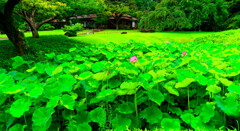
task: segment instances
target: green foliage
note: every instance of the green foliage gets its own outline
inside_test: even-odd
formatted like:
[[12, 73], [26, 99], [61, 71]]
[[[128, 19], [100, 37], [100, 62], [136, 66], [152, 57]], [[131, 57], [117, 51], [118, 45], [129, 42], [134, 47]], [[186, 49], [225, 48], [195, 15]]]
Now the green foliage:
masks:
[[156, 5], [155, 10], [145, 14], [142, 18], [139, 24], [140, 31], [141, 30], [146, 30], [151, 29], [156, 31], [173, 30], [218, 30], [227, 29], [223, 26], [225, 26], [225, 21], [228, 17], [229, 16], [228, 7], [228, 3], [224, 0], [193, 0], [189, 1], [183, 0], [175, 1], [177, 0], [166, 0], [162, 1]]
[[62, 28], [65, 33], [66, 31], [66, 35], [69, 36], [77, 36], [77, 31], [81, 31], [85, 28], [83, 28], [83, 24], [77, 23], [74, 25], [70, 26], [64, 25], [64, 28]]
[[[0, 127], [4, 130], [51, 130], [55, 129], [64, 130], [106, 130], [110, 129], [122, 131], [123, 130], [141, 128], [165, 130], [212, 130], [236, 128], [235, 121], [240, 117], [239, 102], [239, 88], [240, 64], [239, 59], [240, 45], [223, 45], [214, 43], [210, 44], [192, 42], [188, 43], [181, 43], [177, 42], [145, 44], [141, 43], [107, 44], [73, 46], [69, 43], [78, 44], [80, 43], [63, 36], [59, 37], [55, 36], [55, 40], [58, 39], [62, 40], [58, 47], [62, 46], [66, 50], [51, 50], [58, 45], [47, 45], [53, 46], [47, 54], [41, 53], [45, 59], [33, 62], [19, 56], [12, 58], [12, 62], [13, 70], [0, 69], [0, 106]], [[132, 56], [136, 56], [139, 60], [133, 64], [129, 60]], [[50, 41], [54, 40], [52, 36], [46, 39]], [[182, 55], [182, 51], [186, 51], [187, 55]], [[40, 38], [38, 42], [44, 45]]]
[[47, 24], [43, 24], [39, 29], [39, 31], [48, 30], [52, 30], [56, 28], [50, 24], [46, 23]]

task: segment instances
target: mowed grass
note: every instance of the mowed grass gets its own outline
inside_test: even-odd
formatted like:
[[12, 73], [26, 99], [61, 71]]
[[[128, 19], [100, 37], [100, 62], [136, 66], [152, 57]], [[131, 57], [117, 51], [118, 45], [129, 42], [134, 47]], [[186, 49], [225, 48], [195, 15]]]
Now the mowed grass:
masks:
[[[200, 37], [207, 36], [214, 33], [215, 32], [161, 32], [147, 33], [143, 33], [136, 30], [118, 30], [120, 31], [112, 30], [106, 30], [104, 31], [95, 33], [91, 33], [88, 35], [81, 35], [77, 37], [73, 37], [70, 39], [74, 39], [80, 41], [84, 43], [95, 44], [105, 44], [112, 43], [119, 44], [131, 42], [143, 43], [147, 44], [156, 43], [162, 43], [175, 41], [176, 42], [193, 42], [196, 38]], [[127, 34], [121, 34], [121, 32], [127, 32]]]
[[[191, 32], [193, 31], [185, 32], [161, 32], [147, 33], [143, 33], [137, 30], [105, 30], [101, 32], [95, 32], [93, 35], [92, 30], [85, 30], [77, 33], [80, 34], [76, 37], [72, 37], [69, 39], [73, 39], [78, 41], [82, 43], [93, 44], [107, 44], [112, 43], [119, 44], [131, 42], [135, 42], [148, 44], [153, 43], [160, 43], [176, 41], [179, 42], [191, 42], [195, 40], [196, 38], [201, 37], [207, 36], [212, 34], [216, 32]], [[40, 38], [42, 36], [60, 35], [64, 35], [64, 32], [61, 30], [54, 30], [52, 31], [39, 31]], [[26, 32], [24, 37], [32, 37], [32, 36], [31, 32]], [[0, 38], [7, 38], [7, 36], [5, 35], [0, 35]], [[127, 34], [121, 34], [121, 32], [127, 32]], [[89, 31], [89, 35], [85, 34]]]

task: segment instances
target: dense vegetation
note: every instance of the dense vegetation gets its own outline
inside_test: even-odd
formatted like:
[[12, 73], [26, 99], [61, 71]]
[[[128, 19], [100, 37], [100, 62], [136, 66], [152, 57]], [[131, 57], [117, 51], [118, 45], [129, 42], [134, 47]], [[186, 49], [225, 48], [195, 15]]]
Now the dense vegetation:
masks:
[[8, 128], [10, 130], [51, 130], [55, 129], [82, 130], [104, 130], [109, 129], [122, 130], [138, 128], [174, 130], [184, 130], [188, 129], [201, 130], [228, 129], [237, 129], [238, 125], [240, 112], [239, 105], [239, 56], [240, 49], [239, 45], [225, 45], [213, 44], [206, 46], [206, 43], [183, 43], [168, 42], [168, 43], [147, 45], [136, 43], [126, 43], [123, 45], [86, 45], [85, 48], [73, 48], [69, 49], [69, 53], [57, 54], [54, 53], [46, 54], [46, 59], [40, 62], [24, 61], [20, 56], [13, 58], [13, 70], [8, 72], [4, 69], [1, 69], [0, 91], [1, 99], [0, 125], [2, 129]]
[[239, 13], [240, 13], [238, 9], [240, 1], [238, 0], [188, 0], [190, 1], [184, 0], [163, 0], [157, 4], [154, 10], [145, 14], [140, 21], [139, 26], [141, 30], [148, 29], [152, 29], [156, 31], [171, 30], [198, 30], [216, 31], [230, 29], [235, 29], [239, 28], [240, 24]]
[[[1, 35], [0, 38], [6, 38], [10, 40], [0, 40], [0, 94], [0, 130], [19, 131], [29, 130], [38, 131], [67, 130], [71, 131], [112, 130], [116, 131], [133, 130], [177, 130], [194, 130], [198, 131], [207, 130], [239, 130], [240, 112], [240, 30], [232, 30], [215, 33], [211, 32], [189, 32], [145, 33], [134, 30], [127, 33], [123, 31], [101, 32], [89, 34], [89, 30], [83, 30], [83, 24], [77, 24], [73, 26], [70, 17], [78, 15], [94, 13], [98, 16], [95, 20], [97, 24], [101, 24], [111, 17], [115, 20], [110, 22], [118, 29], [122, 27], [119, 23], [120, 19], [125, 13], [139, 18], [139, 30], [146, 32], [151, 31], [197, 31], [216, 31], [240, 28], [240, 13], [239, 8], [240, 0], [0, 0], [0, 31], [7, 35]], [[63, 30], [45, 31], [38, 32], [38, 30], [50, 30], [55, 28], [47, 22], [54, 19], [65, 20], [68, 25], [64, 26]], [[33, 38], [25, 37], [23, 32], [29, 25]], [[63, 35], [65, 30], [67, 36], [78, 36], [72, 38]], [[45, 34], [39, 38], [39, 34]], [[190, 38], [185, 39], [187, 34]], [[30, 33], [25, 33], [28, 37]]]

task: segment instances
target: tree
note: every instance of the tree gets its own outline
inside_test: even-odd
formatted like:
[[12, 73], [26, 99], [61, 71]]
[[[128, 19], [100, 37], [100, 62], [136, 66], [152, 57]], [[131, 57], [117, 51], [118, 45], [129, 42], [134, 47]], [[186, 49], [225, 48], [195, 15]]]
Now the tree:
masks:
[[22, 17], [22, 19], [26, 21], [30, 27], [34, 38], [39, 38], [39, 35], [38, 30], [43, 24], [48, 22], [54, 19], [63, 12], [65, 8], [67, 5], [61, 2], [53, 0], [22, 0], [15, 11], [15, 13]]
[[24, 55], [24, 51], [27, 47], [27, 45], [25, 39], [24, 34], [19, 31], [15, 26], [14, 24], [13, 11], [16, 5], [19, 4], [20, 0], [1, 0], [0, 3], [0, 4], [2, 10], [0, 12], [0, 25], [3, 27], [1, 27], [4, 31], [8, 37], [11, 42], [13, 43], [17, 50], [19, 56], [20, 54], [20, 56]]
[[119, 28], [119, 23], [121, 19], [121, 18], [124, 14], [128, 14], [130, 11], [129, 6], [128, 6], [123, 2], [118, 1], [114, 1], [108, 0], [109, 1], [105, 1], [106, 7], [105, 11], [100, 15], [104, 15], [108, 17], [112, 17], [113, 19], [109, 21], [116, 27], [117, 31]]

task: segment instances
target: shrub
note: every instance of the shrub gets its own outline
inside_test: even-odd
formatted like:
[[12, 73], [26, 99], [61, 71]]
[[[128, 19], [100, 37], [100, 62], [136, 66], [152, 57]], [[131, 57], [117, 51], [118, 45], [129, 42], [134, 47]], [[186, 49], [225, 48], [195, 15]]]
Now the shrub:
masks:
[[70, 36], [77, 36], [77, 31], [81, 31], [85, 28], [83, 28], [83, 24], [77, 23], [75, 25], [71, 26], [64, 25], [64, 28], [62, 28], [65, 33], [66, 31], [65, 35]]
[[50, 24], [47, 23], [47, 24], [42, 25], [39, 29], [39, 31], [50, 30], [52, 30], [56, 28]]

